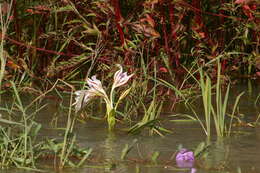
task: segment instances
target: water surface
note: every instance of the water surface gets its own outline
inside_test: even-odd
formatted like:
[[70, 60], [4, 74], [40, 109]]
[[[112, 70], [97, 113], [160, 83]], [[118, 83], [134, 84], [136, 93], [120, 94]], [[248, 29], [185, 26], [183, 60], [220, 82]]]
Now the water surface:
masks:
[[[119, 173], [146, 173], [163, 173], [170, 172], [177, 173], [192, 172], [189, 170], [177, 170], [176, 164], [174, 159], [174, 155], [180, 145], [186, 148], [193, 150], [202, 142], [209, 144], [209, 148], [204, 156], [197, 158], [195, 166], [197, 173], [239, 173], [238, 168], [243, 173], [255, 173], [260, 172], [260, 127], [244, 127], [242, 126], [234, 127], [234, 132], [230, 138], [219, 139], [214, 135], [209, 143], [200, 125], [196, 122], [184, 122], [180, 123], [168, 122], [163, 122], [163, 126], [168, 129], [172, 130], [172, 134], [165, 134], [165, 138], [157, 135], [150, 136], [145, 132], [139, 135], [130, 135], [123, 131], [121, 127], [115, 130], [115, 133], [108, 133], [105, 121], [93, 120], [88, 120], [84, 123], [77, 122], [75, 129], [80, 146], [93, 148], [93, 152], [91, 157], [91, 161], [87, 163], [80, 168], [66, 168], [61, 172], [66, 173], [70, 173], [74, 172], [81, 173], [89, 172], [94, 173], [110, 172]], [[57, 112], [57, 108], [59, 107], [59, 103], [47, 101], [48, 104], [44, 110], [37, 115], [36, 120], [44, 125], [40, 133], [43, 138], [55, 138], [62, 139], [63, 135], [62, 131], [52, 129], [56, 121], [52, 118], [58, 115], [56, 127], [65, 127], [67, 115], [63, 112]], [[248, 122], [254, 122], [259, 112], [259, 104], [255, 105], [254, 103], [260, 88], [256, 85], [249, 87], [243, 84], [232, 88], [230, 99], [234, 101], [237, 95], [243, 91], [245, 92], [239, 105], [239, 110], [241, 120]], [[170, 119], [168, 115], [179, 113], [183, 113], [187, 112], [181, 105], [173, 110], [165, 110], [161, 116]], [[133, 141], [137, 141], [136, 142], [124, 161], [120, 160], [121, 153], [126, 144], [132, 145]], [[50, 165], [38, 165], [44, 169], [48, 169], [48, 172], [55, 172]], [[203, 115], [203, 106], [198, 101], [197, 112]], [[156, 162], [151, 161], [152, 155], [156, 152], [160, 153]], [[1, 171], [6, 173], [13, 172], [20, 173], [27, 172], [22, 170], [11, 170]], [[230, 103], [229, 110], [232, 110], [232, 103]]]

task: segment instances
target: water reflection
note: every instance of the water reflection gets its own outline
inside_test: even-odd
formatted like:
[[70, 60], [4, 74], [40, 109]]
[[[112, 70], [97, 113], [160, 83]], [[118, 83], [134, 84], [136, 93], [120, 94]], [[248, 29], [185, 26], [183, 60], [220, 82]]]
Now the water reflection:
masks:
[[203, 152], [198, 163], [201, 168], [208, 170], [223, 170], [228, 167], [228, 161], [230, 150], [230, 145], [222, 138], [216, 138], [218, 139], [214, 142], [211, 142], [207, 141], [207, 145], [210, 146], [208, 150], [205, 152]]
[[126, 165], [124, 164], [120, 164], [118, 160], [119, 152], [120, 148], [118, 146], [117, 139], [116, 135], [112, 132], [108, 132], [107, 137], [104, 142], [104, 159], [107, 165], [105, 172], [106, 172], [116, 173], [123, 172], [121, 173], [128, 172], [128, 169]]

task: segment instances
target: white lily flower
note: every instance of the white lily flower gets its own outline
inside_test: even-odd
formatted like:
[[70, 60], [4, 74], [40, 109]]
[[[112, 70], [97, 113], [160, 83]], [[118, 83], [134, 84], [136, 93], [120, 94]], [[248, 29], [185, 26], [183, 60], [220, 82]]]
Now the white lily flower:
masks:
[[75, 103], [72, 104], [76, 106], [75, 107], [76, 112], [77, 112], [84, 107], [91, 98], [95, 96], [96, 95], [92, 95], [94, 94], [88, 91], [90, 90], [78, 90], [80, 91], [76, 91], [75, 94], [76, 95], [75, 99]]
[[76, 112], [77, 112], [84, 107], [87, 103], [89, 101], [94, 97], [96, 96], [100, 96], [100, 97], [104, 98], [105, 102], [110, 105], [112, 105], [111, 104], [106, 93], [103, 88], [102, 85], [101, 81], [96, 78], [96, 76], [92, 76], [90, 80], [90, 78], [87, 79], [87, 84], [89, 85], [89, 89], [87, 90], [80, 90], [75, 92], [76, 97], [75, 98], [76, 101], [75, 102], [73, 105], [75, 105], [75, 108]]
[[108, 97], [107, 96], [105, 90], [103, 88], [101, 81], [96, 78], [96, 76], [92, 76], [90, 80], [90, 78], [87, 79], [87, 84], [89, 85], [90, 89], [94, 89], [90, 92], [93, 92], [100, 96]]
[[100, 91], [93, 88], [91, 88], [87, 90], [80, 90], [75, 92], [76, 97], [75, 98], [75, 102], [72, 104], [75, 105], [75, 109], [77, 113], [80, 109], [81, 109], [86, 106], [87, 102], [88, 102], [93, 98], [97, 96], [103, 97], [106, 103], [108, 103], [110, 106], [111, 104], [106, 94], [100, 93]]
[[121, 65], [119, 64], [116, 65], [120, 68], [114, 75], [114, 82], [112, 88], [112, 90], [117, 87], [121, 86], [127, 83], [129, 79], [133, 76], [133, 74], [129, 75], [127, 75], [127, 72], [124, 72], [123, 74], [123, 69]]
[[123, 93], [119, 98], [118, 102], [114, 103], [113, 95], [114, 91], [115, 88], [123, 85], [127, 83], [129, 79], [133, 76], [133, 74], [129, 75], [127, 75], [127, 71], [123, 73], [123, 69], [121, 65], [118, 65], [120, 69], [114, 74], [114, 80], [110, 93], [110, 98], [108, 98], [108, 96], [103, 88], [101, 81], [96, 78], [96, 76], [92, 76], [92, 77], [87, 79], [87, 83], [89, 87], [89, 89], [85, 90], [80, 90], [75, 92], [76, 97], [75, 98], [75, 103], [74, 103], [76, 112], [77, 112], [84, 107], [87, 103], [89, 101], [94, 97], [97, 96], [103, 98], [106, 103], [106, 113], [107, 121], [109, 126], [109, 130], [111, 130], [114, 128], [116, 117], [115, 119], [115, 114], [117, 106], [120, 100], [121, 100], [130, 92], [130, 88], [123, 92]]

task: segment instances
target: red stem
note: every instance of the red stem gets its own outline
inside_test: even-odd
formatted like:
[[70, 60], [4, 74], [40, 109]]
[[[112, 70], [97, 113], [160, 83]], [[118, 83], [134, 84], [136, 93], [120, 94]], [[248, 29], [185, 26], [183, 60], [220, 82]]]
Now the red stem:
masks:
[[121, 19], [122, 19], [120, 7], [119, 0], [112, 0], [112, 5], [114, 8], [115, 12], [116, 26], [119, 33], [121, 44], [123, 47], [124, 43], [124, 39], [125, 41], [124, 37], [124, 33], [122, 28], [120, 24], [121, 23]]
[[[175, 6], [170, 0], [169, 5], [169, 13], [170, 19], [169, 17], [171, 28], [171, 36], [173, 41], [172, 42], [172, 46], [177, 47], [179, 46], [179, 44], [177, 40], [177, 34], [175, 30], [176, 30], [175, 19], [174, 14], [174, 10]], [[177, 55], [180, 55], [176, 53], [175, 55], [171, 55], [170, 60], [171, 63], [174, 63], [174, 67], [178, 67], [179, 65], [180, 59], [179, 61], [179, 56]]]
[[15, 44], [21, 47], [24, 47], [32, 49], [36, 49], [36, 50], [52, 54], [66, 56], [70, 57], [74, 56], [78, 56], [80, 55], [70, 54], [66, 54], [61, 52], [57, 52], [52, 50], [47, 50], [43, 48], [38, 48], [34, 46], [28, 45], [24, 43], [17, 41], [6, 36], [5, 35], [5, 39], [6, 39]]
[[174, 21], [175, 23], [174, 11], [174, 7], [175, 7], [173, 3], [170, 2], [169, 7], [170, 18], [171, 32], [172, 37], [174, 40], [175, 41], [177, 37], [175, 30], [175, 25]]
[[165, 17], [163, 16], [161, 20], [162, 20], [162, 24], [163, 34], [164, 41], [165, 49], [168, 55], [170, 55], [169, 47], [168, 40], [166, 25]]

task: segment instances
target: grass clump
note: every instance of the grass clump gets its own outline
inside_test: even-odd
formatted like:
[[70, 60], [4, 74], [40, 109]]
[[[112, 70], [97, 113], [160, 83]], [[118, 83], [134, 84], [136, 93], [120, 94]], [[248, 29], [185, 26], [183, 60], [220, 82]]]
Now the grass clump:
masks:
[[[217, 63], [218, 67], [217, 72], [217, 81], [215, 85], [212, 85], [212, 82], [209, 76], [202, 71], [202, 69], [198, 70], [200, 71], [200, 75], [199, 86], [201, 90], [202, 97], [204, 110], [205, 122], [205, 124], [202, 124], [205, 133], [209, 138], [211, 135], [211, 121], [213, 118], [214, 122], [214, 126], [218, 137], [219, 136], [222, 137], [226, 135], [230, 136], [232, 124], [232, 121], [235, 115], [234, 115], [240, 99], [243, 94], [243, 92], [236, 97], [235, 101], [231, 115], [230, 114], [231, 119], [229, 123], [229, 125], [227, 121], [228, 117], [227, 109], [228, 107], [228, 101], [230, 88], [230, 84], [228, 84], [224, 93], [224, 97], [223, 98], [223, 93], [221, 79], [221, 67], [219, 61], [219, 59], [217, 59]], [[214, 96], [215, 98], [215, 103], [214, 100]]]
[[[34, 108], [37, 103], [33, 104], [37, 99], [28, 105], [26, 107], [22, 102], [22, 100], [18, 90], [13, 82], [11, 82], [13, 89], [14, 97], [14, 101], [11, 107], [3, 108], [2, 106], [0, 110], [6, 112], [5, 117], [1, 116], [0, 119], [0, 148], [1, 152], [0, 157], [0, 168], [9, 168], [14, 166], [18, 168], [22, 168], [28, 170], [33, 170], [40, 171], [38, 168], [37, 163], [47, 158], [54, 158], [54, 165], [60, 168], [62, 168], [67, 165], [74, 167], [79, 167], [87, 160], [93, 149], [78, 147], [76, 139], [76, 135], [72, 133], [75, 125], [76, 116], [72, 116], [71, 113], [72, 106], [70, 106], [67, 121], [67, 125], [64, 129], [64, 136], [62, 140], [59, 140], [54, 138], [50, 139], [47, 136], [47, 140], [43, 139], [42, 138], [39, 133], [42, 129], [42, 125], [34, 120], [36, 116], [46, 105]], [[71, 94], [70, 105], [72, 104], [72, 92]]]

